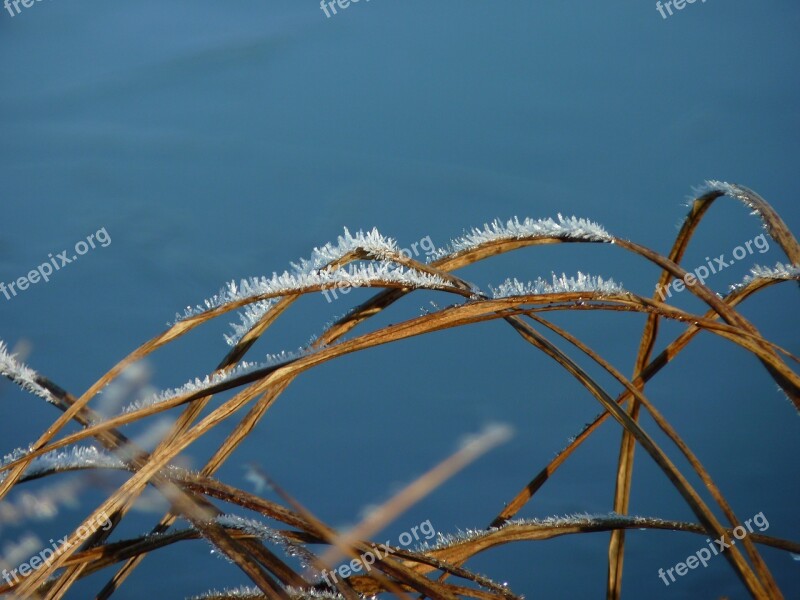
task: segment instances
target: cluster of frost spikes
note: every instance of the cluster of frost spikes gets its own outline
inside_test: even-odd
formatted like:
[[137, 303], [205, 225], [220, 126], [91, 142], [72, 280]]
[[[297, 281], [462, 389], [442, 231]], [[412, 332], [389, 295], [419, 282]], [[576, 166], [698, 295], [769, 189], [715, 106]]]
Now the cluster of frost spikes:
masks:
[[577, 292], [612, 294], [625, 293], [624, 288], [612, 279], [605, 280], [599, 276], [591, 276], [578, 272], [577, 277], [567, 277], [564, 273], [559, 278], [553, 273], [551, 283], [540, 278], [533, 282], [523, 283], [516, 279], [508, 279], [497, 288], [491, 288], [494, 299], [526, 295], [538, 295], [558, 293]]
[[68, 470], [75, 468], [119, 468], [123, 466], [123, 462], [118, 458], [101, 450], [94, 446], [81, 446], [71, 448], [67, 450], [56, 450], [49, 452], [34, 459], [26, 472], [26, 476], [36, 475], [48, 471]]
[[344, 227], [344, 235], [339, 236], [335, 245], [330, 242], [320, 248], [315, 247], [309, 259], [300, 259], [299, 263], [290, 263], [296, 273], [301, 274], [308, 274], [323, 268], [329, 263], [337, 261], [350, 252], [360, 248], [370, 253], [378, 260], [388, 260], [392, 254], [397, 254], [399, 250], [395, 239], [385, 237], [375, 228], [366, 233], [360, 230], [354, 236]]
[[[232, 281], [216, 295], [195, 307], [187, 307], [183, 315], [177, 313], [175, 323], [234, 302], [245, 301], [262, 296], [270, 296], [277, 297], [300, 292], [312, 287], [321, 287], [325, 289], [333, 287], [366, 287], [383, 282], [396, 283], [410, 288], [427, 287], [447, 287], [447, 282], [438, 276], [397, 265], [391, 262], [369, 263], [363, 264], [353, 264], [340, 268], [327, 267], [319, 271], [303, 272], [285, 272], [279, 275], [275, 273], [270, 277], [254, 277], [237, 283]], [[246, 316], [243, 322], [250, 321]]]
[[515, 217], [504, 223], [496, 219], [492, 223], [484, 224], [483, 228], [474, 228], [464, 235], [451, 241], [448, 247], [437, 250], [433, 258], [469, 250], [491, 241], [517, 239], [529, 239], [539, 237], [554, 237], [564, 239], [575, 239], [600, 242], [613, 242], [613, 237], [602, 226], [586, 219], [574, 217], [564, 217], [559, 213], [556, 220], [549, 218], [535, 220], [527, 217], [522, 221]]
[[[366, 233], [359, 231], [353, 236], [345, 226], [344, 235], [340, 235], [335, 245], [329, 242], [320, 248], [314, 248], [310, 258], [301, 258], [299, 263], [290, 263], [295, 275], [310, 274], [324, 268], [329, 264], [340, 259], [348, 253], [359, 248], [365, 250], [380, 260], [385, 260], [398, 252], [397, 242], [391, 238], [383, 237], [378, 230], [374, 228]], [[231, 346], [235, 346], [250, 329], [277, 303], [277, 299], [269, 299], [254, 303], [239, 312], [239, 323], [231, 323], [232, 335], [225, 335], [225, 341]], [[180, 316], [176, 315], [177, 320], [181, 320]]]
[[755, 203], [750, 191], [736, 184], [732, 184], [724, 181], [712, 180], [707, 180], [703, 185], [693, 188], [694, 197], [698, 197], [711, 192], [718, 192], [740, 201], [751, 210], [754, 216], [761, 216], [758, 205]]
[[203, 391], [228, 380], [248, 373], [263, 366], [254, 362], [243, 361], [234, 368], [224, 372], [216, 372], [211, 375], [206, 375], [203, 379], [197, 378], [179, 387], [166, 390], [135, 401], [129, 404], [122, 410], [122, 414], [127, 414], [184, 395]]
[[240, 321], [239, 323], [231, 323], [232, 334], [224, 334], [225, 342], [232, 347], [236, 345], [253, 326], [257, 324], [260, 320], [276, 303], [277, 299], [270, 299], [261, 301], [248, 305], [237, 313]]
[[343, 600], [344, 596], [336, 592], [313, 589], [305, 590], [287, 586], [286, 591], [293, 600]]
[[[266, 598], [263, 593], [258, 588], [250, 586], [241, 586], [236, 588], [227, 589], [220, 591], [216, 590], [212, 590], [201, 595], [192, 596], [189, 600], [211, 600], [219, 598], [237, 598], [252, 600], [258, 600]], [[305, 590], [288, 586], [285, 591], [292, 600], [343, 600], [344, 597], [337, 593], [314, 589]]]
[[313, 563], [313, 557], [304, 547], [291, 541], [278, 531], [270, 527], [255, 519], [250, 519], [231, 514], [224, 514], [215, 518], [215, 522], [221, 526], [236, 529], [257, 537], [262, 540], [281, 546], [288, 556], [298, 557], [304, 569]]
[[613, 512], [606, 514], [596, 514], [582, 513], [570, 515], [548, 517], [540, 519], [513, 519], [496, 528], [484, 529], [474, 529], [460, 530], [454, 534], [440, 534], [435, 544], [424, 543], [417, 549], [426, 552], [444, 549], [460, 543], [469, 542], [485, 537], [496, 531], [513, 526], [540, 526], [550, 528], [564, 528], [577, 526], [600, 525], [611, 522], [615, 523], [624, 522], [635, 526], [666, 522], [662, 520], [654, 518], [619, 514]]
[[189, 600], [209, 600], [219, 598], [237, 598], [253, 600], [267, 598], [259, 588], [250, 586], [238, 586], [240, 587], [221, 590], [211, 590], [199, 595], [191, 596]]
[[222, 383], [258, 370], [264, 369], [292, 361], [307, 355], [317, 350], [306, 347], [294, 352], [281, 351], [275, 354], [268, 354], [263, 362], [253, 362], [243, 361], [234, 368], [224, 372], [216, 372], [210, 375], [206, 375], [203, 379], [197, 378], [179, 387], [166, 390], [132, 402], [123, 409], [122, 414], [126, 414], [182, 396], [202, 392]]
[[[368, 252], [380, 260], [386, 259], [393, 253], [397, 252], [398, 248], [395, 240], [383, 236], [374, 228], [366, 233], [359, 231], [353, 236], [346, 227], [343, 235], [338, 237], [336, 245], [330, 242], [321, 247], [315, 247], [309, 259], [301, 258], [299, 263], [291, 263], [292, 271], [286, 271], [281, 277], [274, 273], [272, 279], [276, 283], [281, 280], [290, 287], [294, 284], [292, 277], [308, 276], [326, 267], [329, 263], [337, 261], [350, 252], [360, 248]], [[259, 288], [269, 280], [263, 277], [244, 280], [237, 286], [235, 281], [230, 282], [217, 295], [194, 307], [188, 306], [182, 315], [177, 313], [174, 322], [178, 322], [223, 305], [228, 302], [268, 292], [268, 291], [247, 290], [248, 287]]]
[[783, 280], [796, 279], [800, 278], [800, 265], [785, 264], [778, 262], [774, 268], [759, 266], [752, 267], [749, 275], [744, 277], [742, 281], [729, 287], [733, 291], [744, 287], [755, 279], [778, 279]]
[[[27, 448], [16, 448], [11, 453], [5, 454], [0, 462], [0, 466], [5, 466], [26, 456], [33, 451], [33, 445], [31, 445]], [[8, 473], [3, 471], [0, 475], [0, 483], [4, 480]]]
[[0, 375], [4, 376], [11, 380], [22, 388], [42, 398], [51, 403], [55, 403], [55, 399], [49, 391], [37, 382], [37, 378], [38, 374], [24, 364], [16, 360], [16, 355], [10, 355], [4, 342], [0, 339]]
[[580, 513], [571, 515], [546, 517], [542, 519], [517, 519], [511, 520], [504, 526], [513, 525], [538, 525], [552, 527], [570, 527], [578, 525], [584, 525], [601, 524], [609, 522], [624, 522], [633, 525], [642, 525], [650, 523], [666, 523], [666, 521], [654, 518], [631, 515], [622, 515], [614, 512], [610, 512], [606, 514], [600, 514]]
[[[293, 273], [285, 272], [280, 275], [242, 280], [238, 285], [234, 282], [229, 282], [228, 287], [212, 298], [206, 300], [204, 306], [199, 306], [194, 309], [188, 308], [183, 316], [176, 315], [177, 320], [181, 320], [226, 304], [266, 295], [281, 296], [299, 292], [315, 286], [324, 289], [343, 287], [368, 287], [385, 282], [400, 284], [405, 287], [416, 288], [440, 288], [448, 286], [448, 282], [438, 276], [408, 268], [389, 262], [376, 263], [353, 264], [340, 268], [327, 268], [309, 273]], [[258, 306], [240, 315], [240, 324], [233, 324], [233, 334], [225, 337], [228, 344], [235, 345], [241, 338], [272, 306], [277, 301], [276, 297], [257, 302]]]

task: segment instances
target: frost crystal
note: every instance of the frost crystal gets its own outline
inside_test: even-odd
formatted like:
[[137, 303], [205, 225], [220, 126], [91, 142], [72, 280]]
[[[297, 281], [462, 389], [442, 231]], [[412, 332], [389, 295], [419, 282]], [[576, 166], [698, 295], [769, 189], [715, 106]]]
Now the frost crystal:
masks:
[[240, 323], [231, 323], [232, 334], [224, 336], [227, 343], [231, 346], [235, 346], [253, 326], [257, 324], [264, 315], [277, 303], [277, 299], [272, 299], [257, 302], [247, 306], [242, 310], [238, 312]]
[[26, 472], [27, 476], [34, 475], [53, 470], [66, 470], [76, 468], [119, 468], [123, 466], [123, 462], [118, 458], [93, 446], [85, 446], [81, 447], [75, 447], [68, 450], [56, 450], [35, 458]]
[[234, 368], [224, 372], [217, 372], [210, 375], [206, 375], [203, 379], [197, 378], [179, 387], [166, 390], [135, 401], [131, 403], [123, 409], [122, 414], [126, 414], [182, 396], [204, 391], [219, 384], [255, 371], [286, 363], [303, 357], [319, 350], [320, 348], [311, 349], [307, 347], [294, 352], [281, 351], [275, 354], [268, 354], [265, 361], [259, 363], [243, 361]]
[[242, 586], [235, 588], [229, 588], [222, 590], [211, 590], [200, 595], [191, 596], [189, 600], [211, 600], [219, 598], [261, 599], [266, 598], [263, 593], [259, 588], [250, 586]]
[[623, 523], [631, 525], [655, 525], [669, 523], [665, 520], [654, 518], [619, 514], [612, 512], [607, 514], [594, 515], [587, 513], [559, 516], [553, 516], [540, 519], [513, 519], [496, 528], [484, 529], [474, 529], [460, 530], [454, 534], [440, 534], [435, 544], [424, 544], [417, 549], [424, 551], [440, 550], [460, 543], [469, 542], [485, 537], [496, 531], [513, 526], [530, 526], [550, 528], [565, 528], [577, 526], [601, 526], [607, 524], [614, 524]]
[[292, 600], [343, 600], [345, 597], [337, 593], [314, 589], [306, 590], [290, 587], [286, 589]]
[[0, 339], [0, 375], [4, 376], [16, 383], [20, 387], [52, 403], [56, 403], [55, 399], [49, 391], [37, 382], [38, 373], [16, 360], [16, 355], [9, 354], [6, 346], [4, 342]]
[[[77, 468], [118, 468], [124, 466], [121, 460], [92, 446], [85, 447], [75, 447], [68, 450], [56, 450], [40, 456], [34, 459], [26, 470], [26, 478], [50, 471], [67, 470]], [[30, 453], [30, 449], [23, 449], [19, 448], [4, 456], [0, 465], [5, 466], [25, 456]], [[1, 472], [0, 477], [0, 483], [7, 477], [7, 472]]]
[[[258, 588], [250, 586], [241, 586], [236, 588], [227, 589], [220, 591], [216, 590], [212, 590], [201, 595], [193, 596], [188, 600], [215, 600], [221, 598], [238, 598], [252, 600], [258, 600], [266, 598], [263, 593]], [[343, 600], [344, 597], [337, 593], [313, 589], [305, 590], [287, 586], [286, 591], [292, 600]]]
[[568, 277], [563, 273], [560, 278], [553, 274], [551, 283], [539, 278], [534, 282], [523, 283], [516, 279], [508, 279], [497, 288], [491, 288], [494, 299], [525, 295], [538, 295], [571, 292], [597, 292], [607, 294], [625, 293], [624, 289], [612, 279], [605, 280], [599, 276], [595, 277], [578, 272], [577, 277]]
[[233, 378], [243, 375], [259, 368], [261, 365], [254, 362], [243, 361], [234, 368], [224, 372], [217, 372], [211, 375], [206, 375], [203, 379], [197, 378], [179, 387], [166, 390], [135, 401], [129, 404], [123, 409], [122, 414], [127, 414], [184, 395], [202, 391]]
[[215, 522], [223, 527], [234, 528], [260, 538], [261, 540], [273, 543], [282, 547], [287, 555], [299, 558], [304, 569], [313, 563], [313, 556], [302, 546], [291, 541], [277, 530], [268, 526], [257, 520], [246, 518], [231, 514], [224, 514], [215, 518]]
[[276, 530], [263, 524], [259, 520], [245, 518], [232, 514], [223, 514], [214, 519], [216, 523], [225, 527], [237, 529], [255, 536], [267, 541], [280, 544], [285, 542], [287, 539]]
[[557, 221], [551, 218], [535, 220], [527, 217], [522, 223], [516, 216], [504, 224], [498, 219], [489, 224], [485, 224], [482, 229], [475, 227], [463, 236], [451, 241], [448, 248], [440, 249], [434, 254], [434, 258], [439, 258], [448, 254], [461, 252], [472, 249], [488, 242], [499, 240], [521, 239], [541, 237], [555, 237], [565, 239], [580, 239], [589, 241], [610, 242], [614, 239], [602, 226], [586, 219], [574, 217], [565, 217], [558, 213]]
[[315, 247], [309, 259], [301, 259], [299, 264], [290, 263], [297, 274], [308, 274], [320, 269], [330, 263], [338, 260], [350, 252], [362, 248], [380, 260], [388, 260], [391, 255], [399, 253], [399, 249], [395, 240], [391, 238], [387, 238], [380, 234], [375, 227], [367, 233], [359, 230], [354, 237], [346, 227], [343, 236], [339, 236], [336, 245], [329, 243], [319, 249]]
[[693, 193], [698, 196], [712, 192], [719, 192], [729, 196], [750, 203], [747, 192], [738, 185], [718, 180], [707, 180], [701, 185], [693, 188]]
[[18, 448], [14, 449], [11, 453], [4, 455], [2, 461], [0, 462], [0, 466], [4, 466], [8, 464], [26, 456], [32, 451], [33, 447], [32, 445], [27, 448]]
[[696, 197], [712, 192], [719, 192], [730, 197], [739, 200], [749, 208], [754, 216], [761, 216], [758, 206], [755, 202], [750, 192], [746, 189], [736, 184], [715, 180], [707, 180], [703, 185], [693, 188], [693, 192]]
[[[216, 295], [194, 308], [188, 306], [183, 315], [176, 314], [176, 322], [183, 320], [230, 303], [268, 295], [279, 296], [302, 292], [312, 287], [323, 286], [323, 289], [335, 287], [367, 287], [384, 282], [397, 283], [409, 288], [437, 288], [448, 287], [448, 283], [439, 276], [396, 265], [390, 262], [380, 263], [352, 264], [345, 268], [337, 268], [327, 267], [320, 271], [290, 273], [286, 271], [280, 275], [274, 273], [270, 278], [264, 277], [241, 280], [239, 284], [232, 280]], [[249, 323], [257, 315], [264, 314], [257, 309], [252, 315], [239, 317], [243, 324]], [[230, 338], [237, 341], [237, 331], [244, 333], [243, 326], [235, 326], [234, 335]]]
[[774, 268], [771, 268], [757, 265], [751, 268], [750, 274], [744, 277], [742, 281], [729, 287], [733, 291], [739, 289], [745, 286], [756, 279], [770, 279], [783, 280], [800, 279], [800, 266], [778, 262]]
[[[292, 272], [287, 271], [280, 275], [275, 274], [269, 279], [265, 277], [242, 280], [239, 285], [233, 280], [215, 296], [207, 300], [201, 305], [186, 308], [183, 315], [177, 313], [175, 323], [223, 305], [229, 302], [263, 294], [284, 291], [288, 293], [294, 288], [313, 285], [313, 277], [317, 272], [326, 268], [329, 263], [337, 261], [349, 253], [358, 249], [363, 249], [379, 260], [388, 260], [391, 255], [399, 251], [395, 240], [383, 236], [374, 228], [366, 233], [359, 231], [353, 236], [346, 227], [343, 235], [339, 236], [336, 244], [328, 243], [321, 247], [315, 247], [309, 259], [301, 258], [299, 263], [291, 263]], [[239, 333], [239, 328], [251, 325], [270, 308], [266, 303], [254, 312], [240, 316], [241, 324], [233, 325], [234, 333], [231, 339], [238, 341], [245, 332]], [[263, 302], [276, 302], [272, 300]]]
[[[2, 461], [0, 461], [0, 467], [4, 467], [13, 462], [25, 457], [33, 451], [33, 445], [31, 445], [27, 448], [16, 448], [10, 453], [3, 456]], [[0, 475], [0, 484], [4, 480], [8, 473], [3, 471]]]

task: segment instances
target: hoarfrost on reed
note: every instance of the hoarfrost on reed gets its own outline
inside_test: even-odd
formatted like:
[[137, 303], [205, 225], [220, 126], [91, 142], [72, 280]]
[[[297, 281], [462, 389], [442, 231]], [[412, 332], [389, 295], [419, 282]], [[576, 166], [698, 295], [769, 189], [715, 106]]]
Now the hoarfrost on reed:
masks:
[[437, 250], [433, 257], [437, 258], [450, 254], [463, 252], [474, 248], [492, 241], [516, 239], [527, 239], [539, 237], [552, 237], [564, 239], [579, 239], [600, 242], [613, 242], [613, 237], [600, 225], [584, 218], [570, 217], [564, 217], [559, 213], [556, 220], [551, 218], [541, 219], [525, 218], [522, 222], [516, 216], [504, 223], [497, 219], [490, 223], [484, 224], [483, 228], [473, 228], [466, 234], [451, 241], [448, 247]]
[[0, 339], [0, 375], [4, 376], [11, 380], [22, 388], [50, 402], [55, 403], [53, 395], [37, 381], [38, 374], [36, 372], [17, 360], [16, 355], [10, 354], [4, 342]]
[[750, 269], [750, 274], [744, 277], [741, 282], [730, 286], [731, 291], [744, 287], [751, 282], [757, 279], [770, 279], [781, 280], [800, 279], [800, 266], [779, 262], [773, 267], [768, 267], [757, 265]]
[[611, 294], [619, 294], [625, 292], [624, 288], [612, 279], [604, 279], [599, 276], [592, 276], [578, 272], [577, 276], [569, 277], [562, 273], [560, 277], [553, 274], [550, 282], [540, 278], [531, 282], [523, 283], [516, 279], [508, 279], [496, 288], [491, 288], [494, 299], [526, 295], [537, 295], [576, 292]]

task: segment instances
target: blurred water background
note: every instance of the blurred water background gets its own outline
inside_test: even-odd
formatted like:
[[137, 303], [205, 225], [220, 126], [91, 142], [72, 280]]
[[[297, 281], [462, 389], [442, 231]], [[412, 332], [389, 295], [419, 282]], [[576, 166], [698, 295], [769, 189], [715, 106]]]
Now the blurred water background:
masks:
[[[405, 246], [428, 236], [438, 245], [495, 217], [554, 217], [558, 212], [594, 219], [613, 232], [667, 253], [693, 186], [711, 178], [740, 182], [758, 191], [800, 233], [797, 187], [800, 114], [798, 4], [781, 0], [694, 3], [665, 20], [649, 2], [361, 2], [327, 19], [314, 0], [153, 2], [52, 1], [36, 3], [15, 17], [0, 12], [0, 174], [1, 188], [0, 281], [12, 281], [104, 226], [112, 241], [10, 300], [0, 297], [0, 339], [27, 352], [30, 365], [78, 395], [131, 349], [158, 333], [176, 312], [213, 294], [228, 280], [283, 270], [344, 230], [376, 227]], [[344, 526], [456, 449], [460, 438], [492, 422], [512, 423], [518, 434], [403, 515], [383, 535], [391, 538], [428, 518], [439, 532], [483, 526], [600, 408], [583, 389], [498, 321], [382, 347], [317, 368], [291, 385], [219, 477], [247, 488], [243, 464], [255, 462], [310, 509], [333, 525]], [[797, 416], [760, 365], [741, 349], [704, 334], [648, 386], [647, 391], [699, 455], [742, 519], [763, 511], [775, 536], [799, 539]], [[533, 598], [599, 598], [605, 593], [606, 533], [498, 548], [468, 564]], [[663, 532], [630, 532], [623, 585], [626, 597], [744, 597], [744, 590], [722, 559], [666, 588], [656, 574], [704, 546], [703, 537]], [[614, 278], [638, 293], [650, 294], [658, 271], [617, 248], [568, 244], [520, 251], [464, 271], [479, 286], [579, 270]], [[525, 518], [611, 510], [620, 427], [608, 421], [521, 513]], [[211, 556], [205, 542], [189, 542], [146, 559], [118, 597], [174, 597], [247, 582], [239, 570]], [[167, 388], [208, 372], [225, 353], [226, 318], [161, 353], [151, 363], [153, 386]], [[630, 375], [643, 319], [637, 315], [593, 313], [555, 317]], [[720, 199], [704, 222], [684, 262], [694, 267], [760, 234], [760, 223], [734, 201]], [[305, 299], [254, 350], [253, 357], [299, 346], [370, 291], [358, 290], [335, 302]], [[0, 452], [32, 442], [56, 416], [52, 408], [0, 381]], [[758, 295], [741, 309], [770, 340], [798, 353], [797, 287], [783, 284]], [[695, 520], [651, 459], [638, 453], [631, 505], [635, 514]], [[93, 488], [53, 521], [0, 529], [0, 546], [34, 530], [42, 539], [66, 533], [103, 494]], [[787, 553], [763, 551], [787, 597], [800, 595], [799, 565]], [[708, 281], [718, 292], [742, 278], [751, 264], [773, 264], [785, 258], [775, 244]], [[186, 453], [199, 467], [236, 423], [231, 419]], [[435, 296], [411, 296], [378, 323], [414, 316]], [[132, 536], [150, 529], [159, 515], [142, 513], [121, 533]], [[91, 597], [109, 576], [104, 573], [76, 586], [73, 597]], [[676, 304], [699, 311], [701, 306], [684, 292]], [[681, 330], [668, 324], [662, 343]]]

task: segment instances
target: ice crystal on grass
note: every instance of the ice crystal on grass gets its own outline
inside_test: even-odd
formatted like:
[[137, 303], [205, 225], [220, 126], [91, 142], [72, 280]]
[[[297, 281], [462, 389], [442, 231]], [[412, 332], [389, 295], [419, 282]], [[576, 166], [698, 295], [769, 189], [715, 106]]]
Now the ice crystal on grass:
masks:
[[[9, 464], [27, 456], [33, 449], [32, 445], [27, 448], [16, 448], [11, 453], [5, 454], [0, 462], [0, 466], [4, 467]], [[5, 479], [8, 473], [7, 471], [0, 473], [0, 484]]]
[[572, 527], [577, 526], [600, 525], [620, 522], [632, 525], [642, 525], [655, 522], [662, 523], [667, 523], [659, 519], [631, 515], [623, 515], [613, 512], [605, 514], [578, 513], [570, 515], [558, 516], [552, 516], [539, 519], [517, 519], [511, 520], [503, 526], [514, 525], [526, 525], [556, 527]]
[[[753, 212], [750, 213], [755, 216], [761, 216], [759, 208], [755, 202], [751, 192], [745, 188], [739, 185], [717, 180], [707, 180], [704, 184], [693, 189], [694, 197], [698, 197], [711, 192], [718, 192], [740, 201]], [[691, 201], [687, 204], [691, 205]], [[767, 223], [764, 223], [765, 228]]]
[[554, 273], [550, 282], [540, 278], [533, 282], [523, 283], [516, 279], [508, 279], [497, 288], [491, 288], [494, 299], [526, 295], [538, 295], [571, 292], [579, 292], [611, 294], [625, 293], [624, 289], [612, 279], [605, 280], [599, 276], [591, 276], [578, 272], [577, 277], [567, 277], [564, 273], [558, 278]]
[[[79, 479], [63, 480], [56, 485], [50, 486], [34, 494], [24, 492], [16, 504], [10, 500], [0, 504], [0, 524], [8, 522], [19, 522], [29, 519], [39, 520], [52, 518], [58, 514], [60, 505], [75, 506], [77, 496], [86, 485]], [[78, 468], [121, 468], [123, 464], [121, 460], [93, 446], [86, 446], [48, 452], [34, 459], [26, 469], [23, 481], [45, 473], [70, 470]], [[4, 466], [29, 454], [30, 449], [18, 449], [4, 456], [1, 464]], [[0, 473], [0, 484], [4, 481], [8, 475], [8, 471]]]
[[606, 514], [597, 514], [581, 513], [569, 515], [527, 519], [512, 519], [500, 526], [487, 529], [473, 529], [459, 530], [454, 534], [439, 534], [437, 541], [433, 544], [426, 543], [416, 548], [420, 551], [426, 552], [444, 549], [457, 544], [474, 542], [504, 528], [516, 526], [529, 526], [550, 528], [565, 528], [585, 526], [599, 526], [622, 523], [633, 526], [644, 525], [663, 524], [667, 522], [660, 519], [628, 515], [622, 515], [613, 512]]
[[330, 242], [320, 248], [314, 247], [310, 259], [300, 259], [299, 263], [290, 263], [297, 274], [309, 274], [324, 267], [328, 264], [339, 260], [347, 254], [360, 248], [365, 250], [380, 260], [387, 260], [394, 254], [399, 253], [399, 249], [395, 240], [384, 236], [375, 228], [366, 233], [360, 230], [355, 235], [351, 235], [348, 229], [344, 227], [344, 235], [339, 236], [335, 245]]
[[210, 600], [218, 598], [260, 599], [267, 598], [259, 588], [250, 586], [240, 586], [235, 588], [228, 588], [221, 590], [213, 589], [199, 595], [191, 596], [188, 600]]
[[307, 590], [298, 589], [298, 588], [289, 587], [285, 589], [292, 599], [293, 600], [343, 600], [344, 596], [340, 595], [339, 593], [313, 589]]
[[492, 241], [518, 239], [526, 239], [540, 237], [554, 237], [564, 239], [577, 239], [601, 242], [610, 242], [614, 239], [602, 226], [586, 219], [574, 217], [565, 217], [558, 213], [557, 220], [551, 218], [534, 220], [529, 217], [521, 221], [516, 217], [505, 222], [496, 219], [491, 223], [484, 224], [483, 228], [474, 228], [464, 235], [451, 241], [448, 247], [437, 250], [433, 257], [439, 258], [448, 254], [466, 251]]
[[78, 468], [119, 468], [123, 466], [123, 462], [118, 458], [101, 450], [94, 446], [82, 446], [71, 448], [67, 450], [54, 450], [34, 459], [26, 472], [26, 477], [50, 471], [68, 470]]
[[[441, 288], [449, 285], [445, 280], [438, 276], [397, 265], [390, 262], [354, 264], [339, 268], [328, 267], [318, 271], [274, 274], [270, 277], [252, 278], [238, 282], [232, 281], [216, 295], [193, 308], [187, 307], [183, 315], [175, 314], [177, 322], [231, 303], [269, 295], [280, 296], [303, 292], [311, 288], [320, 287], [324, 289], [340, 287], [368, 287], [386, 282], [402, 285], [411, 288]], [[263, 314], [264, 304], [261, 309], [254, 311], [251, 316], [240, 317], [242, 325], [236, 327], [230, 339], [236, 342], [246, 330], [245, 325]]]
[[[298, 558], [304, 569], [313, 563], [313, 557], [303, 546], [291, 541], [276, 529], [270, 527], [255, 519], [246, 518], [231, 514], [224, 514], [219, 516], [215, 520], [216, 523], [224, 527], [236, 529], [257, 537], [263, 541], [272, 543], [281, 546], [287, 555]], [[214, 553], [217, 553], [226, 558], [222, 553], [215, 549]]]
[[[349, 253], [361, 248], [378, 260], [390, 260], [391, 256], [399, 252], [396, 240], [382, 236], [375, 228], [368, 232], [359, 231], [353, 236], [346, 227], [343, 235], [338, 237], [336, 244], [328, 243], [321, 247], [315, 247], [309, 258], [301, 258], [299, 263], [290, 263], [293, 269], [280, 275], [273, 273], [272, 277], [251, 278], [237, 283], [233, 280], [215, 296], [194, 307], [187, 307], [182, 315], [176, 314], [175, 323], [218, 307], [230, 302], [264, 294], [284, 292], [289, 293], [316, 283], [315, 278], [321, 271], [325, 271], [330, 263], [338, 261]], [[266, 303], [251, 314], [240, 316], [241, 324], [234, 325], [234, 334], [231, 339], [239, 340], [246, 329], [239, 334], [239, 328], [251, 325], [270, 308]], [[339, 272], [338, 268], [330, 271]]]
[[[234, 588], [229, 588], [221, 591], [217, 590], [211, 590], [200, 595], [193, 596], [188, 600], [213, 600], [219, 598], [238, 598], [250, 600], [263, 599], [267, 597], [258, 588], [250, 586], [241, 586]], [[305, 590], [288, 586], [285, 591], [292, 600], [343, 600], [344, 597], [337, 593], [313, 589]]]
[[[233, 333], [225, 336], [228, 344], [235, 345], [241, 338], [277, 301], [277, 297], [302, 292], [310, 288], [322, 286], [323, 290], [335, 287], [368, 287], [383, 282], [400, 284], [412, 288], [444, 288], [449, 284], [440, 277], [395, 264], [391, 259], [400, 252], [395, 241], [382, 235], [374, 229], [367, 233], [359, 232], [354, 236], [346, 229], [335, 245], [330, 243], [320, 248], [315, 248], [310, 258], [292, 264], [292, 270], [266, 277], [254, 277], [230, 282], [214, 296], [193, 307], [187, 307], [182, 314], [176, 314], [175, 323], [231, 303], [270, 295], [275, 297], [258, 301], [240, 313], [238, 323], [232, 323]], [[559, 214], [558, 219], [520, 220], [516, 217], [504, 223], [497, 220], [452, 242], [449, 248], [436, 250], [434, 257], [444, 256], [449, 253], [462, 251], [492, 240], [543, 237], [611, 242], [613, 238], [598, 224], [574, 217], [564, 217]], [[354, 263], [344, 267], [331, 267], [330, 263], [335, 262], [356, 249], [362, 249], [370, 253], [372, 258], [383, 262]]]
[[27, 448], [18, 448], [14, 449], [11, 453], [4, 455], [2, 461], [0, 462], [0, 466], [5, 466], [10, 463], [20, 459], [28, 455], [32, 451], [33, 447], [32, 445]]
[[0, 375], [4, 376], [11, 380], [22, 388], [44, 399], [49, 402], [55, 403], [55, 399], [49, 391], [36, 381], [38, 376], [36, 372], [17, 360], [15, 355], [9, 353], [4, 342], [0, 339]]
[[126, 414], [182, 396], [202, 392], [220, 384], [252, 372], [290, 362], [308, 355], [320, 349], [307, 347], [293, 352], [282, 351], [274, 354], [268, 354], [263, 362], [256, 362], [242, 361], [234, 368], [224, 372], [217, 372], [202, 378], [197, 378], [178, 387], [162, 391], [137, 400], [124, 407], [122, 413]]
[[775, 267], [772, 268], [758, 265], [751, 268], [749, 275], [745, 276], [741, 282], [730, 286], [731, 291], [744, 287], [754, 280], [759, 279], [792, 280], [800, 278], [800, 266], [778, 262]]
[[232, 334], [223, 336], [229, 346], [235, 346], [253, 326], [257, 324], [266, 313], [277, 303], [277, 299], [271, 299], [253, 303], [247, 306], [242, 310], [237, 313], [240, 319], [240, 323], [231, 323]]
[[241, 517], [233, 514], [224, 514], [219, 516], [215, 520], [216, 523], [225, 527], [236, 529], [247, 533], [257, 537], [263, 540], [278, 544], [283, 544], [287, 539], [276, 530], [263, 524], [258, 520]]
[[203, 391], [231, 379], [248, 373], [260, 367], [259, 363], [243, 361], [234, 368], [224, 372], [218, 372], [210, 375], [206, 375], [203, 379], [197, 378], [179, 387], [165, 390], [130, 403], [123, 409], [122, 414], [126, 414], [185, 395]]

